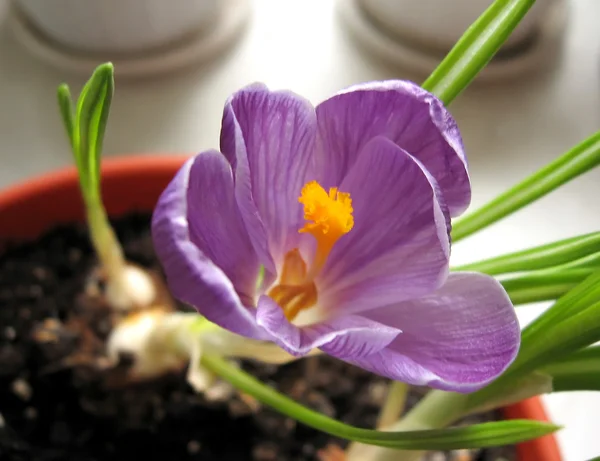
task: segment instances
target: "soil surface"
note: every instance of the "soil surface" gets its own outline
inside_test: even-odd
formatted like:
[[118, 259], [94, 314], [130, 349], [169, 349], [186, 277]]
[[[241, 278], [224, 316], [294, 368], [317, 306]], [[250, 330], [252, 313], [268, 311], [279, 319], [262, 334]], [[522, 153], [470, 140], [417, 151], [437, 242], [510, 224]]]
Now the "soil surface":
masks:
[[[83, 226], [65, 226], [55, 229], [32, 244], [9, 248], [0, 258], [0, 459], [8, 461], [93, 461], [150, 460], [188, 461], [311, 461], [320, 459], [319, 450], [334, 445], [345, 447], [347, 443], [297, 423], [234, 392], [229, 394], [223, 383], [223, 398], [209, 400], [193, 391], [185, 382], [184, 371], [148, 383], [125, 386], [111, 384], [102, 370], [104, 341], [111, 328], [110, 314], [88, 282], [96, 262]], [[386, 380], [330, 358], [314, 357], [280, 367], [244, 362], [243, 366], [260, 379], [281, 390], [298, 401], [328, 415], [357, 426], [373, 427], [386, 393]], [[149, 217], [133, 215], [118, 220], [114, 224], [129, 260], [159, 271], [149, 235]], [[428, 454], [428, 461], [505, 461], [514, 459], [514, 447], [495, 449]], [[408, 405], [413, 406], [423, 392], [417, 389], [410, 395]], [[497, 419], [497, 414], [487, 414], [476, 421]]]

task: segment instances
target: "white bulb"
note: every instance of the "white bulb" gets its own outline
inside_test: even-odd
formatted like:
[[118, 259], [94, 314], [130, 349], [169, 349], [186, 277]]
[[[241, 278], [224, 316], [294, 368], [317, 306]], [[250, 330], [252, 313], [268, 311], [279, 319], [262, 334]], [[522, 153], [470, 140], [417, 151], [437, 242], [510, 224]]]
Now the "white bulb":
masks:
[[133, 265], [128, 265], [124, 268], [122, 280], [108, 280], [106, 288], [106, 298], [109, 305], [117, 309], [123, 310], [127, 310], [133, 307], [146, 307], [151, 305], [157, 296], [155, 284], [151, 277], [145, 270]]
[[169, 334], [173, 332], [171, 322], [166, 321], [169, 317], [164, 311], [156, 309], [133, 314], [117, 324], [109, 337], [107, 343], [107, 353], [112, 360], [117, 361], [120, 354], [130, 354], [134, 359], [134, 363], [130, 371], [132, 377], [136, 379], [149, 379], [163, 375], [169, 372], [182, 369], [190, 358], [168, 341]]

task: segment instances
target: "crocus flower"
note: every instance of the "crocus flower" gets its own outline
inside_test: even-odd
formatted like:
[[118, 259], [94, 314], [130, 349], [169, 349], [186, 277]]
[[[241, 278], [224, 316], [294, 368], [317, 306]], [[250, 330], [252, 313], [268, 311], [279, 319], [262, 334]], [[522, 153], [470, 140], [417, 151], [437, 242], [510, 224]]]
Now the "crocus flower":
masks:
[[173, 295], [192, 305], [209, 320], [230, 331], [257, 340], [271, 341], [297, 357], [315, 349], [389, 378], [413, 384], [463, 392], [473, 391], [490, 382], [510, 364], [518, 350], [520, 334], [515, 312], [505, 291], [495, 279], [477, 273], [449, 273], [450, 218], [463, 212], [470, 202], [470, 184], [462, 141], [455, 122], [437, 98], [411, 82], [387, 81], [352, 86], [315, 107], [292, 92], [272, 91], [258, 83], [235, 93], [226, 103], [222, 124], [220, 151], [205, 151], [187, 161], [160, 197], [153, 219], [153, 240]]

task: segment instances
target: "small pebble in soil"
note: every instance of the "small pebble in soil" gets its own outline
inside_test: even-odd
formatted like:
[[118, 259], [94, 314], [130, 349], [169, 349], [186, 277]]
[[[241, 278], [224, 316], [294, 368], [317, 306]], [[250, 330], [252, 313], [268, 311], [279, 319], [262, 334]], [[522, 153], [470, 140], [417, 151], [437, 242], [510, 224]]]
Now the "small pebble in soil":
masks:
[[[117, 387], [111, 384], [104, 354], [104, 344], [111, 327], [110, 313], [95, 290], [90, 291], [90, 277], [97, 265], [85, 227], [65, 226], [48, 233], [32, 244], [12, 247], [0, 256], [0, 393], [0, 459], [8, 461], [120, 461], [166, 459], [172, 461], [321, 461], [319, 452], [329, 446], [329, 453], [342, 454], [348, 442], [312, 429], [259, 404], [251, 397], [238, 393], [225, 384], [209, 399], [194, 392], [185, 380], [186, 370], [149, 382]], [[278, 367], [246, 361], [239, 363], [242, 368], [301, 403], [354, 426], [373, 427], [387, 391], [387, 380], [328, 357], [314, 357]], [[132, 215], [114, 222], [115, 228], [129, 261], [160, 273], [160, 268], [153, 252], [148, 215]], [[469, 452], [470, 461], [514, 460], [514, 448], [505, 448]], [[426, 461], [459, 461], [452, 452], [427, 454]], [[410, 409], [423, 394], [423, 389], [413, 389], [406, 401]], [[469, 422], [477, 422], [498, 418], [494, 412]]]
[[278, 447], [274, 443], [266, 442], [261, 444], [254, 447], [253, 452], [253, 459], [257, 461], [278, 461]]
[[430, 453], [427, 459], [427, 461], [445, 461], [448, 459], [447, 458], [446, 454], [440, 452]]
[[14, 394], [24, 401], [29, 401], [32, 395], [32, 391], [31, 387], [28, 382], [21, 378], [18, 378], [12, 382], [11, 388]]
[[26, 407], [24, 411], [24, 415], [26, 419], [33, 420], [37, 418], [37, 410], [33, 407]]
[[195, 440], [192, 440], [188, 442], [187, 446], [187, 450], [190, 455], [193, 455], [199, 453], [201, 449], [201, 443]]
[[8, 326], [4, 328], [4, 336], [8, 341], [12, 341], [16, 339], [17, 336], [16, 331], [13, 327], [9, 326]]

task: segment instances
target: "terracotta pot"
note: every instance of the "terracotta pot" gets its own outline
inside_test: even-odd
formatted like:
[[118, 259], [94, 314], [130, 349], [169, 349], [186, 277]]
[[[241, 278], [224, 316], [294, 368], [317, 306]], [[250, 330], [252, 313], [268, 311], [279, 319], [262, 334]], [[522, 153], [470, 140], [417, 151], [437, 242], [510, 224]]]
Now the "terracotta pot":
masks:
[[[44, 175], [8, 189], [0, 193], [0, 249], [9, 241], [31, 240], [58, 224], [84, 220], [83, 206], [80, 196], [77, 175], [73, 167]], [[105, 205], [111, 216], [119, 216], [135, 211], [151, 212], [160, 194], [187, 157], [161, 157], [128, 157], [104, 161], [102, 169], [102, 186]], [[518, 445], [518, 461], [562, 461], [555, 438], [551, 435]], [[549, 421], [539, 398], [535, 397], [503, 409], [506, 419], [532, 419], [542, 421]]]

